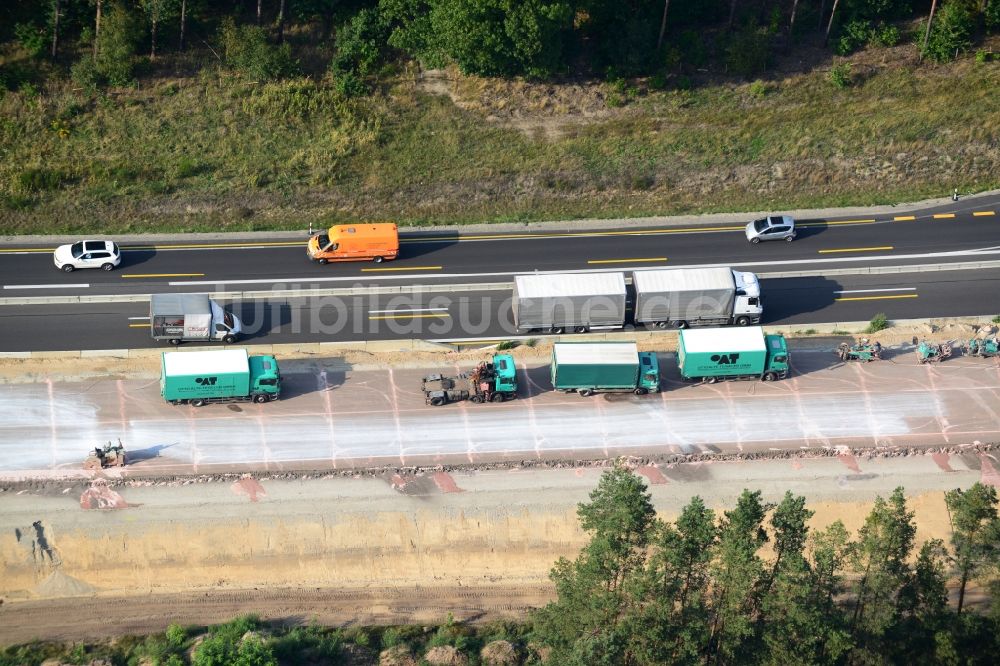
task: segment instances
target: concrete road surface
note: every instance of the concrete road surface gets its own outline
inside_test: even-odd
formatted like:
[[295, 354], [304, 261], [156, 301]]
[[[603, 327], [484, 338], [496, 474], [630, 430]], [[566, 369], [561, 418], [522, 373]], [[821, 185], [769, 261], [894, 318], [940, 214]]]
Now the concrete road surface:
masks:
[[135, 471], [173, 473], [242, 469], [333, 468], [382, 464], [475, 463], [530, 459], [587, 459], [628, 454], [645, 455], [834, 447], [944, 446], [996, 441], [1000, 426], [1000, 366], [995, 359], [951, 358], [940, 364], [918, 365], [913, 351], [893, 350], [887, 360], [866, 364], [842, 364], [831, 352], [793, 352], [793, 377], [770, 384], [750, 381], [691, 386], [680, 381], [672, 354], [660, 357], [665, 389], [660, 395], [582, 396], [552, 392], [546, 366], [520, 369], [520, 400], [502, 404], [425, 406], [419, 378], [432, 371], [458, 371], [453, 367], [358, 371], [334, 359], [285, 363], [283, 396], [279, 403], [172, 407], [161, 399], [156, 379], [3, 385], [0, 391], [5, 417], [0, 424], [0, 470], [17, 476], [28, 470], [77, 469], [91, 447], [119, 437], [129, 450]]

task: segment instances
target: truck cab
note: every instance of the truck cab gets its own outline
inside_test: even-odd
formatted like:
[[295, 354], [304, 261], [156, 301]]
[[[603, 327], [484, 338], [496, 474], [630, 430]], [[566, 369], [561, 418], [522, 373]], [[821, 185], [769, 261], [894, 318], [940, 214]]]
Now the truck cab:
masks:
[[638, 354], [640, 363], [640, 374], [638, 380], [638, 388], [646, 389], [646, 392], [653, 393], [660, 391], [660, 379], [658, 361], [656, 354], [651, 352], [641, 352]]
[[[249, 357], [250, 379], [250, 393], [254, 398], [256, 402], [263, 402], [277, 399], [280, 395], [281, 381], [280, 373], [275, 356], [265, 355]], [[266, 396], [266, 400], [262, 400], [257, 396]]]
[[498, 393], [516, 394], [517, 390], [516, 369], [512, 355], [507, 354], [495, 354], [492, 363], [495, 376], [494, 391]]
[[754, 273], [733, 270], [736, 292], [733, 310], [732, 321], [740, 325], [760, 324], [763, 308], [761, 302], [761, 295], [758, 277]]
[[765, 344], [767, 352], [766, 366], [763, 375], [765, 377], [770, 376], [779, 379], [784, 379], [788, 376], [789, 370], [789, 354], [786, 341], [782, 335], [765, 335]]
[[209, 300], [212, 314], [212, 328], [211, 339], [225, 342], [229, 344], [236, 341], [242, 331], [242, 325], [240, 319], [233, 314], [225, 310], [213, 300]]
[[399, 243], [397, 225], [393, 223], [338, 225], [332, 226], [324, 233], [314, 234], [307, 243], [307, 254], [310, 259], [320, 264], [326, 264], [332, 261], [363, 261], [370, 260], [376, 263], [397, 258], [399, 249]]

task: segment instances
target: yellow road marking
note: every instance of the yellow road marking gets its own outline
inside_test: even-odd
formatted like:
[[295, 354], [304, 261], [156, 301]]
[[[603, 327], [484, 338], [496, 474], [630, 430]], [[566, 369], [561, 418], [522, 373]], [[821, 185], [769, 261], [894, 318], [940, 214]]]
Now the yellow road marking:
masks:
[[119, 277], [126, 278], [155, 278], [178, 277], [204, 277], [205, 273], [164, 273], [160, 274], [123, 274]]
[[622, 263], [645, 262], [667, 262], [667, 257], [659, 257], [657, 258], [645, 258], [623, 259], [590, 260], [586, 263], [591, 264], [603, 264]]
[[406, 271], [411, 270], [415, 271], [422, 270], [441, 270], [443, 266], [423, 266], [419, 267], [401, 267], [379, 268], [364, 268], [360, 270], [363, 272], [375, 272], [398, 271]]
[[131, 328], [150, 328], [151, 324], [147, 323], [145, 324], [129, 324], [130, 329]]
[[945, 213], [941, 214], [934, 214], [933, 217], [935, 219], [947, 219], [954, 218], [957, 216], [953, 213]]
[[906, 294], [904, 295], [869, 296], [861, 297], [849, 297], [835, 298], [834, 301], [860, 301], [883, 300], [893, 299], [918, 298], [918, 294]]
[[819, 250], [819, 254], [839, 253], [856, 252], [879, 251], [884, 251], [893, 250], [894, 246], [882, 246], [878, 247], [852, 248]]
[[450, 317], [450, 314], [446, 313], [418, 314], [410, 313], [400, 313], [402, 314], [389, 315], [369, 316], [368, 319], [373, 320], [399, 319], [404, 318], [422, 318], [445, 317]]
[[993, 216], [996, 214], [995, 211], [977, 211], [972, 213], [974, 217], [975, 216]]
[[915, 216], [909, 215], [911, 216], [896, 216], [892, 219], [895, 221], [911, 221], [916, 219]]

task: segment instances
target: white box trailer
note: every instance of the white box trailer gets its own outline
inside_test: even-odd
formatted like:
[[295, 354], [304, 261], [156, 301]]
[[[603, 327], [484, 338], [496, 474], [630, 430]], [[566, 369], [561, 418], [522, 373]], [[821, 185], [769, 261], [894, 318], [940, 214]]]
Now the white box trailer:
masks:
[[236, 341], [242, 329], [242, 324], [236, 316], [226, 311], [206, 294], [173, 293], [175, 294], [152, 294], [150, 298], [150, 320], [152, 337], [157, 340], [166, 340], [175, 345], [185, 341], [217, 340], [230, 344]]
[[626, 290], [624, 273], [619, 272], [604, 273], [576, 273], [519, 275], [515, 277], [512, 304], [515, 324], [518, 332], [542, 331], [558, 334], [568, 331], [581, 333], [594, 329], [615, 329], [624, 327], [626, 310]]
[[726, 267], [663, 269], [633, 272], [632, 279], [636, 294], [634, 323], [666, 328], [670, 327], [685, 328], [691, 325], [735, 325], [746, 326], [760, 323], [763, 310], [761, 303], [759, 281], [754, 273], [737, 271]]

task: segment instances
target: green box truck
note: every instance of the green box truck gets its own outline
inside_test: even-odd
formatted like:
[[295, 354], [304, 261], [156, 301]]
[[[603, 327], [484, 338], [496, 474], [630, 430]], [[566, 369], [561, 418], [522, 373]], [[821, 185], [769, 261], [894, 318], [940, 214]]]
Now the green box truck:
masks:
[[270, 355], [250, 356], [242, 349], [188, 352], [167, 352], [162, 354], [161, 394], [164, 399], [173, 404], [188, 404], [200, 406], [213, 402], [251, 401], [261, 403], [279, 399], [281, 379], [276, 358]]
[[754, 379], [769, 381], [787, 378], [789, 366], [789, 354], [785, 340], [782, 335], [765, 335], [761, 327], [740, 328], [690, 329], [679, 331], [678, 362], [681, 376], [685, 379], [713, 383], [721, 379]]
[[551, 378], [554, 389], [565, 392], [575, 392], [584, 397], [600, 392], [630, 392], [640, 395], [661, 390], [658, 361], [654, 353], [639, 353], [634, 342], [576, 343], [554, 343], [551, 366]]

